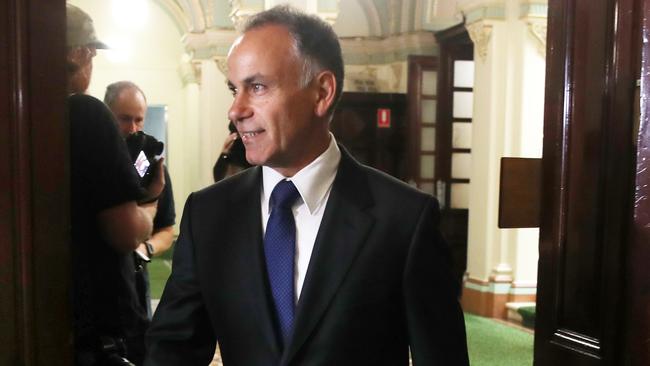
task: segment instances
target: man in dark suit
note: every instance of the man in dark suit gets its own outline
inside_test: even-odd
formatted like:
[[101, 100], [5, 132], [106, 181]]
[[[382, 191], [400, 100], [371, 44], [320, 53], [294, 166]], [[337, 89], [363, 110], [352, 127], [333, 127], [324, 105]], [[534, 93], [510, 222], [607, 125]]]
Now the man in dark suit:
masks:
[[376, 170], [358, 164], [335, 140], [327, 128], [343, 86], [343, 62], [337, 37], [327, 23], [285, 7], [277, 7], [250, 18], [241, 37], [233, 44], [228, 57], [228, 79], [234, 98], [229, 114], [246, 148], [247, 161], [257, 166], [191, 195], [186, 202], [170, 278], [148, 334], [148, 356], [145, 365], [208, 365], [218, 340], [224, 365], [266, 366], [283, 365], [333, 366], [348, 365], [408, 365], [409, 349], [415, 365], [468, 365], [463, 316], [457, 300], [458, 289], [450, 273], [448, 249], [438, 230], [439, 212], [436, 200]]

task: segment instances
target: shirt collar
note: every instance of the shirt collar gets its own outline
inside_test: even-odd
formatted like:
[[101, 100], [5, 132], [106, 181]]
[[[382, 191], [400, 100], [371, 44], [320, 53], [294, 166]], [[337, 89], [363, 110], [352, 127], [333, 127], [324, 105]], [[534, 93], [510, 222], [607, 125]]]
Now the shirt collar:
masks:
[[273, 169], [265, 166], [262, 167], [263, 177], [263, 203], [268, 206], [271, 193], [276, 185], [283, 179], [287, 179], [292, 181], [296, 187], [303, 201], [312, 215], [319, 207], [332, 185], [337, 171], [341, 156], [340, 150], [333, 135], [330, 132], [330, 142], [328, 147], [325, 151], [309, 164], [299, 171], [293, 177], [287, 178]]

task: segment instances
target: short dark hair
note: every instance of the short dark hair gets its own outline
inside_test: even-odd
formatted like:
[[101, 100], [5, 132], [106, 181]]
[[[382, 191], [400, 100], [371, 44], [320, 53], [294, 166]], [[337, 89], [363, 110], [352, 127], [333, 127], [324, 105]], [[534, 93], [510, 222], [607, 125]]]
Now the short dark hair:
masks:
[[104, 97], [104, 103], [110, 107], [115, 101], [119, 96], [122, 91], [128, 89], [133, 89], [138, 91], [142, 95], [146, 103], [146, 97], [143, 91], [134, 83], [130, 81], [119, 81], [111, 84], [107, 86]]
[[288, 5], [280, 5], [256, 14], [248, 19], [243, 28], [244, 33], [253, 29], [268, 25], [278, 25], [286, 27], [295, 42], [296, 52], [304, 59], [303, 72], [303, 84], [308, 84], [318, 71], [329, 70], [335, 75], [336, 83], [335, 100], [328, 112], [332, 113], [342, 94], [344, 78], [344, 64], [340, 45], [337, 35], [329, 24], [316, 16], [306, 14]]

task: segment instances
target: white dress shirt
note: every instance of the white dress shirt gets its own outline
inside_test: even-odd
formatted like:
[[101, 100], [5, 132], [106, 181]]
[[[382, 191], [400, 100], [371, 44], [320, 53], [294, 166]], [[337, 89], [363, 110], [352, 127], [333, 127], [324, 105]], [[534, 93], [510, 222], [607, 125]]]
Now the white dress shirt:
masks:
[[263, 182], [261, 196], [261, 205], [263, 232], [265, 233], [267, 224], [270, 214], [270, 195], [277, 183], [284, 179], [292, 181], [298, 190], [300, 197], [292, 207], [296, 228], [296, 249], [294, 279], [296, 303], [300, 295], [318, 231], [337, 171], [341, 156], [341, 154], [334, 137], [330, 132], [330, 143], [326, 151], [292, 177], [285, 177], [271, 168], [263, 166]]

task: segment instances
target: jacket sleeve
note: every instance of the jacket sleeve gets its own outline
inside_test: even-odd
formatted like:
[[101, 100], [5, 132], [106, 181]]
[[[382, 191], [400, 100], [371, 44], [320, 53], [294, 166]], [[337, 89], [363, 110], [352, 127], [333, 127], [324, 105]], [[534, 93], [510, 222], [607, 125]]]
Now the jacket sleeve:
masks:
[[208, 365], [213, 359], [216, 344], [216, 340], [203, 299], [197, 274], [192, 232], [192, 195], [190, 195], [185, 205], [181, 222], [180, 233], [174, 251], [172, 272], [166, 285], [160, 302], [154, 315], [152, 323], [146, 335], [147, 354], [144, 365], [148, 366], [169, 365]]
[[458, 301], [459, 288], [452, 275], [450, 251], [438, 228], [440, 215], [437, 202], [432, 197], [422, 210], [411, 241], [403, 281], [405, 308], [412, 359], [415, 366], [460, 366], [469, 365], [463, 312]]

